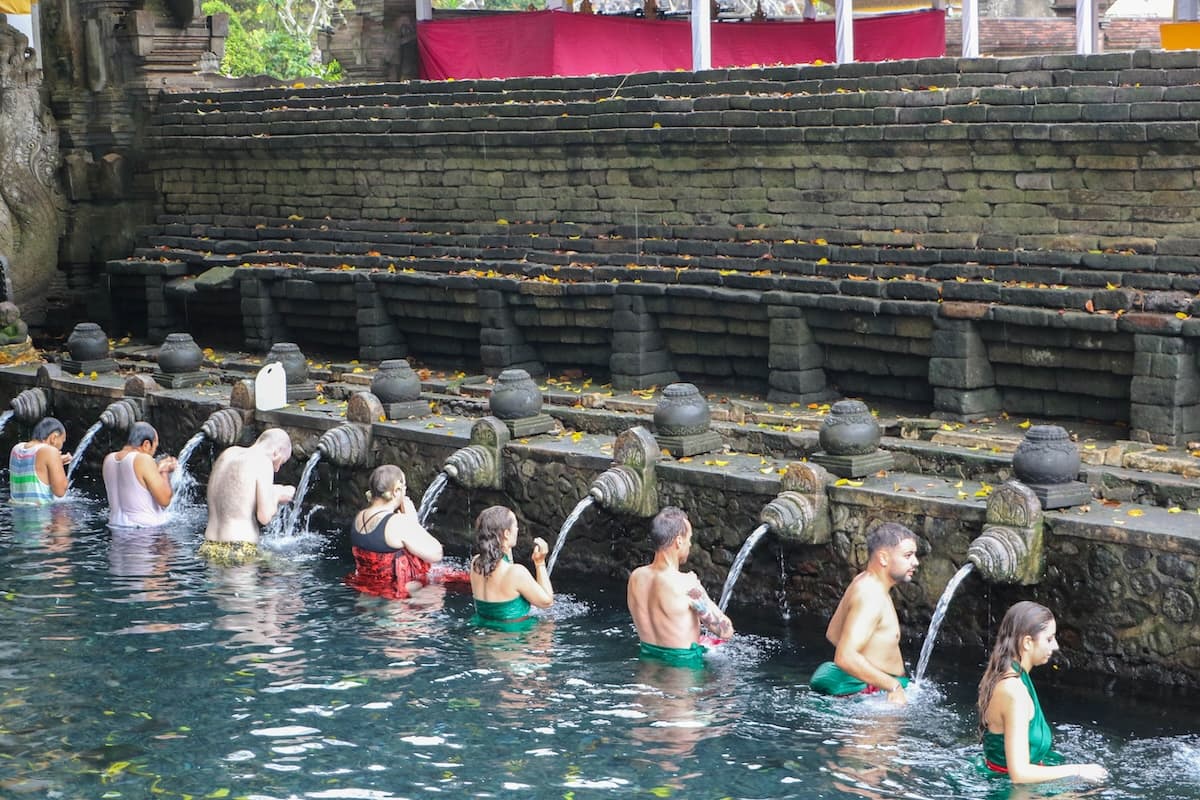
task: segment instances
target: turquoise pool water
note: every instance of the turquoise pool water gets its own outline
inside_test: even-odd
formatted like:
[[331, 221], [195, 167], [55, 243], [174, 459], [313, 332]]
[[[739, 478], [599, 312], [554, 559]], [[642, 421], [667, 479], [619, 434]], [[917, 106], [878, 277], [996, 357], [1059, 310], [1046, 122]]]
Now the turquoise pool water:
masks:
[[[733, 605], [734, 619], [758, 634], [740, 636], [698, 674], [638, 662], [621, 586], [596, 587], [561, 597], [550, 617], [528, 633], [503, 634], [470, 627], [470, 597], [435, 589], [418, 600], [392, 603], [358, 595], [340, 582], [350, 568], [340, 536], [301, 536], [282, 543], [270, 567], [216, 568], [194, 557], [203, 521], [195, 513], [167, 530], [112, 534], [103, 527], [103, 505], [83, 498], [48, 510], [0, 510], [0, 798], [339, 798], [369, 800], [424, 797], [545, 798], [1015, 798], [1007, 781], [978, 775], [972, 693], [978, 669], [933, 665], [935, 684], [902, 713], [870, 700], [832, 701], [811, 695], [804, 684], [813, 667], [828, 655], [812, 625], [792, 624]], [[1041, 676], [1043, 701], [1063, 751], [1073, 759], [1101, 760], [1114, 772], [1112, 782], [1091, 797], [1181, 800], [1200, 797], [1200, 744], [1191, 710], [1057, 688]], [[555, 575], [561, 593], [573, 591], [571, 575]]]

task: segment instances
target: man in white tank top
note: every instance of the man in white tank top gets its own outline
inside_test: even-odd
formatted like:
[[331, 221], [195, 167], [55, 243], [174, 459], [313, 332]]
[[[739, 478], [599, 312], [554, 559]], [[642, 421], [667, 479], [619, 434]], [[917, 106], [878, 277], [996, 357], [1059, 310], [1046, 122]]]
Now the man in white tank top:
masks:
[[175, 457], [168, 457], [156, 462], [154, 458], [159, 442], [157, 431], [147, 422], [136, 422], [131, 426], [126, 445], [121, 450], [107, 455], [103, 463], [102, 472], [109, 503], [109, 525], [115, 527], [149, 527], [165, 524], [167, 508], [173, 496], [169, 476], [179, 465]]

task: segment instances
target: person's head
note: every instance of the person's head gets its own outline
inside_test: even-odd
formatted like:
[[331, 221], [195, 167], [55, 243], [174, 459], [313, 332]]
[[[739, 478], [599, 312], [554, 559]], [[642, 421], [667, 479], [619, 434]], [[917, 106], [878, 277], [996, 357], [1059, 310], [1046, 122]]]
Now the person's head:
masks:
[[144, 451], [153, 456], [158, 448], [158, 433], [150, 423], [139, 421], [131, 425], [126, 442], [127, 446]]
[[373, 500], [378, 500], [390, 501], [397, 498], [403, 498], [406, 492], [406, 478], [404, 472], [396, 465], [386, 464], [376, 468], [370, 475], [368, 483], [368, 499]]
[[41, 420], [35, 425], [31, 434], [31, 441], [45, 442], [59, 448], [65, 443], [66, 436], [65, 427], [57, 418], [47, 417]]
[[264, 449], [271, 459], [273, 470], [277, 472], [283, 464], [292, 456], [292, 446], [290, 438], [285, 431], [279, 428], [268, 428], [262, 432], [256, 440], [253, 447]]
[[669, 548], [677, 546], [681, 548], [680, 561], [685, 560], [690, 550], [692, 527], [686, 513], [678, 507], [669, 506], [662, 509], [652, 520], [650, 530], [650, 542], [656, 552], [664, 551]]
[[1056, 637], [1056, 624], [1052, 613], [1046, 606], [1030, 601], [1021, 601], [1010, 607], [1001, 621], [985, 673], [980, 683], [978, 705], [982, 724], [996, 684], [1002, 676], [1010, 671], [1014, 662], [1036, 666], [1047, 663], [1058, 648]]
[[909, 528], [897, 523], [884, 523], [871, 531], [867, 538], [868, 566], [882, 570], [893, 583], [905, 583], [910, 581], [918, 564], [916, 536]]
[[475, 524], [479, 571], [485, 576], [491, 575], [506, 550], [510, 550], [516, 539], [518, 524], [515, 514], [506, 507], [497, 505], [486, 508], [478, 515]]

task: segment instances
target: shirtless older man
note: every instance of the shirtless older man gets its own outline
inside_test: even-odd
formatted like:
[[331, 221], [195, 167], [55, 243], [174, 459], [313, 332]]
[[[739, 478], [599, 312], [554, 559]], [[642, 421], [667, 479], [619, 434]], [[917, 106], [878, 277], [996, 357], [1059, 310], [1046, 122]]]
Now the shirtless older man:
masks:
[[867, 538], [868, 562], [865, 570], [855, 577], [843, 596], [827, 628], [826, 637], [836, 648], [834, 661], [822, 663], [815, 672], [809, 684], [816, 692], [838, 696], [884, 691], [890, 703], [905, 704], [907, 700], [904, 690], [909, 682], [899, 647], [900, 626], [890, 592], [897, 584], [910, 582], [918, 564], [916, 536], [908, 528], [896, 523], [885, 523], [872, 531]]
[[216, 460], [208, 484], [207, 498], [209, 513], [204, 542], [199, 550], [201, 554], [217, 560], [237, 562], [255, 559], [261, 526], [268, 524], [282, 504], [290, 502], [294, 494], [294, 486], [274, 484], [274, 474], [290, 458], [292, 450], [290, 438], [282, 429], [271, 428], [264, 431], [250, 447], [229, 447]]
[[675, 666], [702, 667], [705, 648], [700, 642], [701, 625], [705, 626], [711, 635], [721, 639], [728, 639], [735, 633], [732, 623], [709, 597], [695, 574], [681, 571], [680, 567], [690, 554], [692, 527], [685, 512], [674, 506], [661, 510], [651, 523], [651, 543], [656, 548], [653, 562], [633, 570], [628, 582], [627, 601], [640, 641], [640, 657], [662, 661]]

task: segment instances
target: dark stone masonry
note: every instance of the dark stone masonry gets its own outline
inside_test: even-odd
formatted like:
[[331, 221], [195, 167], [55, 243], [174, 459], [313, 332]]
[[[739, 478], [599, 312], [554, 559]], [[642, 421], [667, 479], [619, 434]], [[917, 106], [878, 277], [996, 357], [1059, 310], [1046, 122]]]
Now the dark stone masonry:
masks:
[[372, 360], [401, 356], [498, 372], [513, 365], [541, 374], [577, 369], [626, 389], [680, 380], [740, 386], [780, 401], [807, 403], [847, 394], [914, 401], [951, 420], [1007, 412], [1128, 424], [1137, 439], [1180, 445], [1200, 435], [1196, 339], [1200, 332], [1200, 217], [1195, 175], [1200, 166], [1200, 54], [1139, 51], [1092, 56], [956, 59], [600, 77], [209, 91], [162, 95], [148, 130], [146, 164], [158, 195], [158, 216], [130, 258], [108, 263], [114, 315], [140, 336], [189, 329], [199, 340], [263, 350], [283, 338]]

